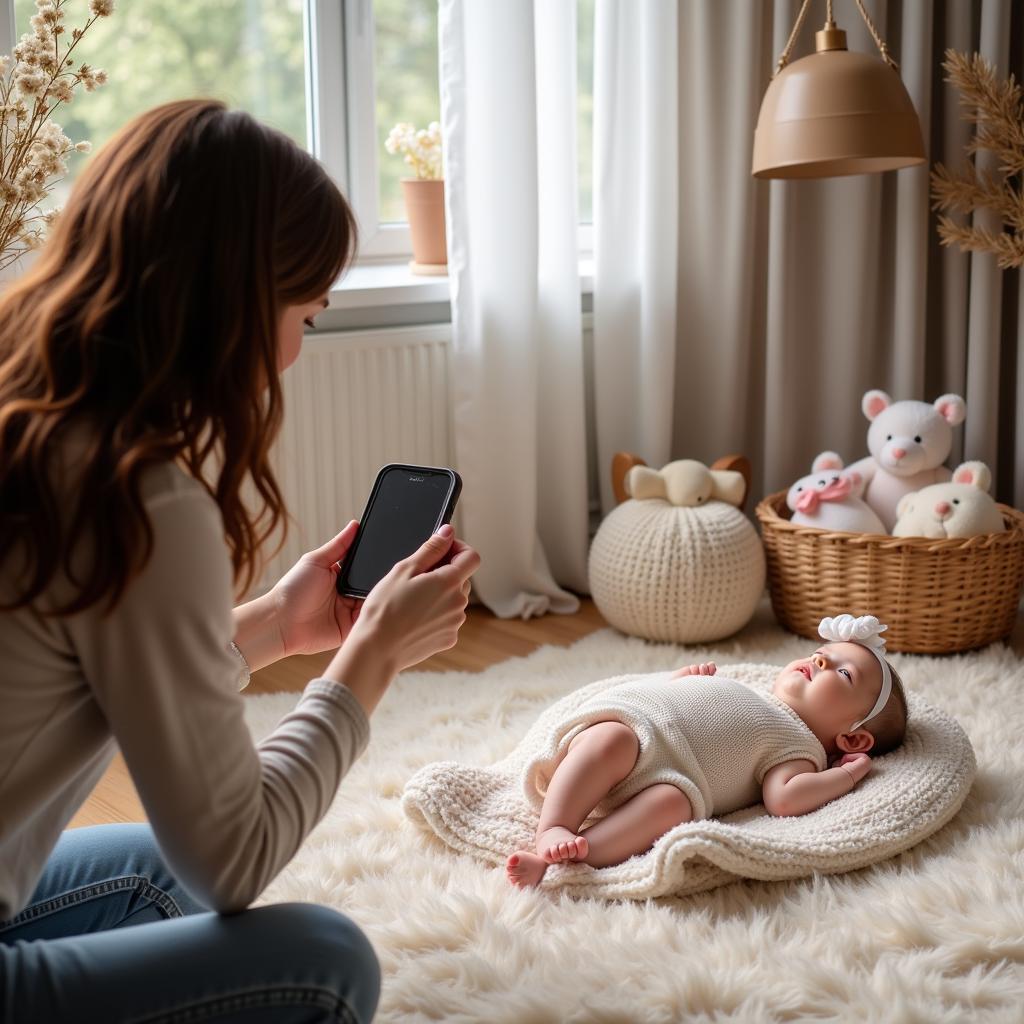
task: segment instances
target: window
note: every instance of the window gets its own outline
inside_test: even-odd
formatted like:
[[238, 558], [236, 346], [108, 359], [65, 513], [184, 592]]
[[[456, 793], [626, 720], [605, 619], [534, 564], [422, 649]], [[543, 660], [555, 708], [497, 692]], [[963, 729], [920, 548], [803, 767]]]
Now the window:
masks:
[[[440, 117], [438, 69], [438, 0], [121, 0], [111, 17], [97, 21], [75, 51], [83, 60], [108, 71], [109, 83], [89, 95], [79, 88], [72, 104], [57, 111], [55, 118], [74, 142], [87, 139], [98, 149], [131, 117], [164, 101], [193, 96], [214, 96], [277, 127], [318, 156], [349, 197], [361, 226], [360, 258], [369, 261], [407, 259], [411, 246], [398, 182], [407, 169], [401, 158], [385, 152], [384, 141], [395, 122], [408, 121], [421, 128]], [[594, 0], [578, 0], [579, 85], [578, 128], [580, 222], [591, 222], [591, 179]], [[15, 15], [16, 37], [29, 29], [35, 0], [0, 0]], [[52, 200], [59, 206], [87, 156], [72, 154], [67, 178], [53, 189]], [[68, 28], [82, 24], [87, 14], [87, 0], [71, 0], [66, 9]], [[589, 227], [583, 227], [583, 248], [589, 248]]]
[[[108, 83], [91, 94], [77, 88], [74, 101], [53, 115], [72, 141], [89, 140], [95, 149], [104, 144], [127, 120], [149, 108], [170, 100], [194, 96], [217, 97], [284, 131], [301, 145], [307, 146], [306, 59], [304, 41], [304, 0], [122, 0], [110, 17], [98, 20], [75, 49], [75, 57], [108, 71]], [[14, 0], [16, 35], [31, 31], [29, 20], [36, 12], [35, 0]], [[59, 206], [87, 156], [71, 155], [67, 178], [53, 190], [52, 197]], [[66, 8], [66, 27], [80, 27], [89, 13], [85, 0], [73, 0]]]
[[374, 72], [376, 87], [376, 151], [378, 163], [379, 203], [378, 220], [384, 224], [402, 222], [406, 220], [399, 182], [409, 171], [402, 158], [385, 152], [384, 142], [392, 126], [399, 122], [411, 122], [418, 128], [424, 128], [431, 122], [440, 120], [438, 56], [437, 0], [374, 0], [373, 8], [375, 29]]
[[[344, 13], [348, 131], [348, 194], [360, 221], [362, 258], [395, 258], [409, 252], [408, 230], [397, 182], [407, 171], [401, 159], [384, 151], [384, 140], [394, 123], [405, 120], [421, 128], [440, 117], [438, 70], [437, 0], [345, 0]], [[594, 0], [577, 0], [579, 200], [582, 250], [591, 249], [593, 98]]]

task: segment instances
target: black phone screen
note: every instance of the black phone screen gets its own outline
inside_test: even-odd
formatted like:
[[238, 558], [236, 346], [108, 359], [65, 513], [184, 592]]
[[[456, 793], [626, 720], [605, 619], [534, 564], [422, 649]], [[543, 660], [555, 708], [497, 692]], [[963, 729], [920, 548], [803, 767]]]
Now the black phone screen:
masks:
[[365, 595], [397, 562], [411, 554], [445, 522], [450, 519], [458, 491], [458, 475], [449, 470], [410, 466], [388, 466], [379, 474], [363, 517], [353, 550], [343, 566], [338, 588], [344, 592]]

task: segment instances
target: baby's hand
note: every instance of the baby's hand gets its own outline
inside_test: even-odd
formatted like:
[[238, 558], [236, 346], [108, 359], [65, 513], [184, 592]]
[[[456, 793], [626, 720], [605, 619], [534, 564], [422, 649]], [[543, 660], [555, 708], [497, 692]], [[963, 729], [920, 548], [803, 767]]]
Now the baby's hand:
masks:
[[842, 767], [851, 777], [855, 785], [869, 773], [872, 766], [870, 757], [867, 753], [859, 752], [857, 753], [848, 753], [836, 763], [836, 767]]
[[700, 664], [695, 664], [683, 667], [674, 672], [670, 678], [677, 678], [694, 675], [713, 676], [717, 670], [715, 663], [704, 663]]

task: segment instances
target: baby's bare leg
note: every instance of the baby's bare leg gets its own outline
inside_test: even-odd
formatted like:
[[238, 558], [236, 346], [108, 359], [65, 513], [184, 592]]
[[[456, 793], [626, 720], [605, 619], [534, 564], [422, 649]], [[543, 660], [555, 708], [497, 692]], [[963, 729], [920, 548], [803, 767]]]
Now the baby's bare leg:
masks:
[[589, 853], [580, 859], [594, 867], [603, 867], [621, 863], [631, 856], [648, 850], [660, 836], [677, 825], [692, 819], [692, 806], [686, 795], [674, 785], [662, 783], [644, 789], [603, 819], [597, 822], [583, 833], [589, 843]]
[[521, 850], [508, 857], [506, 869], [510, 881], [519, 888], [539, 884], [548, 865], [560, 861], [585, 859], [589, 851], [588, 840], [577, 834], [580, 824], [607, 793], [632, 770], [639, 752], [639, 741], [631, 729], [622, 723], [607, 721], [597, 723], [585, 729], [574, 738], [552, 775], [544, 801], [536, 836], [536, 852]]
[[626, 777], [635, 765], [639, 750], [639, 741], [631, 729], [623, 723], [613, 721], [597, 722], [580, 732], [571, 742], [562, 760], [557, 766], [550, 781], [541, 812], [537, 832], [537, 853], [550, 863], [568, 859], [584, 859], [587, 853], [587, 843], [577, 836], [580, 825], [612, 788]]

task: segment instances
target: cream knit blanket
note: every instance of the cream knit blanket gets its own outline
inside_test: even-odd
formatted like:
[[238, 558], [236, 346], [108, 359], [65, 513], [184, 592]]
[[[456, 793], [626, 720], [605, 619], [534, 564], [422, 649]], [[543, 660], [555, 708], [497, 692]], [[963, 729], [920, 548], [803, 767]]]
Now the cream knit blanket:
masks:
[[[971, 743], [957, 722], [916, 695], [908, 694], [910, 721], [906, 740], [899, 749], [876, 760], [869, 775], [849, 794], [807, 815], [788, 818], [771, 817], [760, 804], [717, 818], [681, 824], [660, 838], [648, 852], [602, 870], [579, 863], [549, 867], [541, 887], [562, 890], [577, 896], [635, 899], [694, 893], [741, 879], [777, 880], [857, 869], [896, 855], [935, 832], [954, 816], [970, 789], [976, 766]], [[531, 848], [538, 817], [522, 793], [523, 767], [540, 754], [551, 725], [626, 677], [618, 676], [581, 687], [544, 711], [509, 757], [489, 767], [464, 766], [451, 761], [428, 764], [406, 784], [402, 804], [405, 814], [417, 826], [440, 837], [449, 846], [499, 866], [515, 849]], [[722, 668], [729, 677], [768, 689], [779, 667], [762, 664], [742, 664]]]

